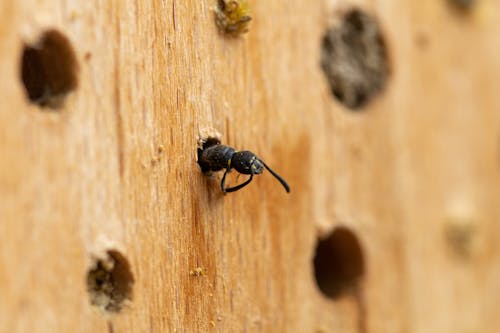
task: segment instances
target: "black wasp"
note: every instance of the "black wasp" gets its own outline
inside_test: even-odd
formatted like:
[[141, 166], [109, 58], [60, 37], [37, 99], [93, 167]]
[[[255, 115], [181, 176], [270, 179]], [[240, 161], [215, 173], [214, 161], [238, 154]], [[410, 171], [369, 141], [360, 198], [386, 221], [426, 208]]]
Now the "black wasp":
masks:
[[[221, 188], [224, 193], [237, 191], [249, 184], [252, 180], [254, 175], [263, 173], [264, 167], [281, 183], [287, 192], [290, 192], [290, 188], [286, 181], [271, 169], [260, 159], [253, 153], [249, 151], [237, 151], [229, 146], [223, 145], [216, 139], [204, 142], [202, 148], [198, 148], [198, 163], [204, 173], [226, 169], [221, 181]], [[232, 169], [235, 169], [238, 173], [250, 175], [249, 179], [239, 185], [232, 187], [225, 187], [225, 182], [226, 176]]]

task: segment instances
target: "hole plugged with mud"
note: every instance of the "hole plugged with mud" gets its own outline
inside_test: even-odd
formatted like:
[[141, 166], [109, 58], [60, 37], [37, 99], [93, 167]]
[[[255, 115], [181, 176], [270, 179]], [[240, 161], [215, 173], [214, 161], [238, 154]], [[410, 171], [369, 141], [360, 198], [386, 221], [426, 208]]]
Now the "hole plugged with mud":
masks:
[[132, 300], [132, 289], [134, 282], [134, 278], [131, 272], [129, 263], [125, 257], [119, 252], [115, 250], [108, 250], [105, 258], [100, 258], [96, 259], [87, 274], [87, 288], [89, 295], [91, 304], [96, 307], [105, 312], [115, 313], [120, 311], [127, 302]]
[[78, 82], [78, 64], [74, 51], [68, 38], [60, 32], [56, 30], [48, 30], [42, 34], [38, 41], [32, 44], [24, 46], [21, 62], [21, 78], [25, 88], [26, 94], [30, 101], [38, 106], [53, 109], [60, 109], [64, 104], [66, 95], [77, 88]]
[[386, 47], [379, 25], [373, 17], [358, 9], [352, 9], [341, 17], [341, 21], [326, 30], [322, 40], [321, 61], [321, 67], [327, 79], [332, 95], [340, 102], [350, 109], [357, 110], [364, 106], [384, 89], [389, 73], [389, 66]]
[[347, 228], [343, 227], [338, 227], [324, 238], [319, 239], [316, 248], [314, 260], [314, 271], [317, 284], [321, 292], [329, 298], [334, 299], [346, 293], [355, 292], [365, 272], [363, 253], [359, 242], [355, 234]]

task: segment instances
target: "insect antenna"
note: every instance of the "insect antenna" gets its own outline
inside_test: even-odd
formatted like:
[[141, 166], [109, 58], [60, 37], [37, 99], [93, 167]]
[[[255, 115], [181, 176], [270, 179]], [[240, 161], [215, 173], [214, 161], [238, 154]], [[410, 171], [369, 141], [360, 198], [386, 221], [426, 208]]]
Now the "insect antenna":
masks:
[[284, 179], [275, 172], [263, 161], [259, 159], [260, 161], [269, 172], [280, 182], [288, 193], [290, 192], [290, 188], [289, 186]]

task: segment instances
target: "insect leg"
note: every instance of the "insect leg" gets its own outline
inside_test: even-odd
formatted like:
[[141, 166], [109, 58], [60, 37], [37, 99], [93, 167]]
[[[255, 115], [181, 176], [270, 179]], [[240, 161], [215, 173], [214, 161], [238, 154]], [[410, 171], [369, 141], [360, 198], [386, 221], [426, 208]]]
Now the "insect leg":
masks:
[[287, 192], [290, 192], [290, 188], [289, 186], [283, 178], [276, 173], [261, 160], [260, 161], [269, 172], [281, 183]]
[[224, 189], [223, 187], [223, 191], [225, 192], [233, 192], [238, 190], [244, 187], [249, 184], [252, 180], [253, 178], [253, 174], [251, 174], [249, 179], [243, 183], [236, 186]]
[[229, 172], [230, 170], [231, 169], [227, 168], [223, 175], [221, 182], [221, 188], [224, 193], [226, 192], [225, 186], [225, 182], [226, 176]]

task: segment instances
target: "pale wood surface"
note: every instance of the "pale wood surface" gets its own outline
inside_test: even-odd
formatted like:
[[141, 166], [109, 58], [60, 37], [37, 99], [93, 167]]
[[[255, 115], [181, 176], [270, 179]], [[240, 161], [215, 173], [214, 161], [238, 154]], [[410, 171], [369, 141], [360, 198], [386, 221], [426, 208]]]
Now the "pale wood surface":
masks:
[[[211, 9], [216, 1], [53, 1], [3, 0], [0, 9], [0, 332], [357, 332], [360, 327], [367, 332], [497, 332], [500, 325], [500, 173], [500, 102], [498, 79], [500, 75], [500, 1], [482, 0], [469, 16], [451, 10], [445, 1], [355, 1], [379, 18], [388, 44], [392, 71], [386, 91], [362, 112], [350, 113], [331, 98], [319, 67], [320, 39], [334, 12], [345, 1], [251, 1], [254, 20], [249, 33], [242, 39], [224, 39], [216, 30]], [[70, 38], [80, 63], [79, 86], [61, 112], [44, 112], [26, 101], [18, 73], [22, 43], [48, 27], [55, 27]], [[368, 269], [361, 289], [364, 312], [353, 297], [330, 301], [316, 289], [312, 264], [317, 234], [341, 224], [352, 228], [362, 243]], [[257, 153], [289, 182], [293, 191], [288, 195], [268, 173], [260, 176], [246, 189], [223, 197], [217, 178], [207, 179], [196, 164], [196, 139], [200, 130], [213, 127], [222, 133], [223, 143]], [[128, 258], [135, 278], [132, 302], [119, 314], [105, 317], [90, 305], [84, 280], [93, 255], [108, 247], [119, 249]], [[457, 255], [445, 232], [465, 226], [471, 231], [467, 257]], [[161, 144], [166, 148], [156, 163], [151, 162]], [[204, 269], [201, 277], [189, 275], [197, 267]]]

